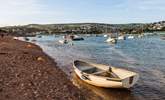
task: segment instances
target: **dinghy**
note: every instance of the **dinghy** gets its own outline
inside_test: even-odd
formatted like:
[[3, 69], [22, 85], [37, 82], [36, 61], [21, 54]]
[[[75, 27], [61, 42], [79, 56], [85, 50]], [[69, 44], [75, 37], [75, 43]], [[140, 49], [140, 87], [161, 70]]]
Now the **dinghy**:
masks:
[[126, 37], [124, 36], [120, 36], [119, 35], [118, 40], [126, 40]]
[[18, 40], [20, 38], [17, 37], [13, 37], [14, 40]]
[[77, 35], [73, 35], [72, 37], [71, 35], [71, 40], [74, 41], [80, 41], [85, 39]]
[[116, 44], [117, 43], [117, 39], [116, 38], [112, 38], [110, 37], [105, 41], [109, 43]]
[[76, 60], [73, 64], [74, 70], [75, 72], [80, 78], [81, 79], [89, 84], [100, 87], [111, 88], [129, 88], [133, 86], [137, 81], [139, 79], [139, 75], [137, 73], [123, 69], [110, 66], [102, 65], [103, 64], [98, 64], [87, 62]]
[[108, 37], [107, 33], [106, 35], [105, 33], [104, 37]]
[[127, 37], [129, 38], [127, 39], [134, 39], [135, 37], [131, 35]]
[[59, 40], [59, 43], [63, 44], [67, 44], [69, 42], [66, 40]]

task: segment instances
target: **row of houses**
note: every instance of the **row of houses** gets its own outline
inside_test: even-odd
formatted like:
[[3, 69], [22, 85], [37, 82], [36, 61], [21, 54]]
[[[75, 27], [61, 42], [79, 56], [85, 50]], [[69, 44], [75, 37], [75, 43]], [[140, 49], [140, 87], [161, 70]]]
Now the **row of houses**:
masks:
[[43, 33], [53, 34], [56, 33], [56, 34], [61, 33], [82, 33], [86, 34], [97, 33], [110, 33], [117, 32], [134, 33], [139, 33], [145, 31], [150, 31], [165, 30], [165, 21], [161, 21], [163, 22], [159, 22], [147, 24], [109, 24], [91, 23], [73, 24], [52, 24], [44, 25], [34, 24], [22, 26], [6, 27], [3, 28], [3, 30], [8, 31], [6, 32], [15, 35], [31, 35], [31, 36]]
[[149, 31], [150, 30], [164, 30], [165, 26], [165, 21], [160, 21], [162, 22], [152, 23], [148, 26]]

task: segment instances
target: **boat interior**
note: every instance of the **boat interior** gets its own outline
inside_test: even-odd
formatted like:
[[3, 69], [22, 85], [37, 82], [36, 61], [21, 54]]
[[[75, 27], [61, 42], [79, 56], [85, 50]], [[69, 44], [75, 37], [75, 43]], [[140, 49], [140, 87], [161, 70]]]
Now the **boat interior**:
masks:
[[[95, 67], [91, 68], [82, 70], [83, 72], [94, 75], [99, 76], [107, 77], [114, 78], [118, 78], [117, 75], [116, 75], [112, 72], [108, 70], [102, 70]], [[85, 68], [85, 67], [84, 66], [84, 68]]]
[[118, 76], [110, 70], [112, 69], [110, 67], [109, 70], [104, 70], [100, 69], [95, 66], [93, 66], [87, 63], [83, 62], [80, 63], [78, 63], [76, 64], [78, 68], [79, 69], [84, 72], [90, 74], [98, 76], [100, 76], [112, 78], [118, 78]]

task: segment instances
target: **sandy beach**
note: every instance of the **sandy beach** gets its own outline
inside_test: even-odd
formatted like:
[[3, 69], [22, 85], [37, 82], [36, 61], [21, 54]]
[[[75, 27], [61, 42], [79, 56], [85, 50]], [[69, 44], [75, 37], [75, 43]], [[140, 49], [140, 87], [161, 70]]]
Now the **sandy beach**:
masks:
[[3, 37], [5, 38], [0, 38], [0, 99], [3, 100], [82, 100], [87, 99], [84, 95], [78, 88], [73, 85], [71, 81], [67, 78], [66, 74], [59, 69], [54, 61], [43, 52], [41, 48], [35, 45], [30, 43], [12, 39], [11, 37]]

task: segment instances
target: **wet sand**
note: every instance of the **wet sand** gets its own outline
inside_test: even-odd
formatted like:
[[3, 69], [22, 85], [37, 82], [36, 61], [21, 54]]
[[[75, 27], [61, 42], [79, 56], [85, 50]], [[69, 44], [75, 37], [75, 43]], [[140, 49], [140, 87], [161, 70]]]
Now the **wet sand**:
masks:
[[20, 40], [15, 40], [10, 37], [3, 37], [5, 38], [0, 38], [0, 99], [3, 100], [82, 100], [87, 99], [84, 93], [80, 91], [77, 87], [73, 85], [71, 81], [68, 79], [66, 74], [62, 71], [58, 67], [54, 61], [54, 60], [49, 57], [43, 52], [41, 48], [31, 43], [19, 41]]

